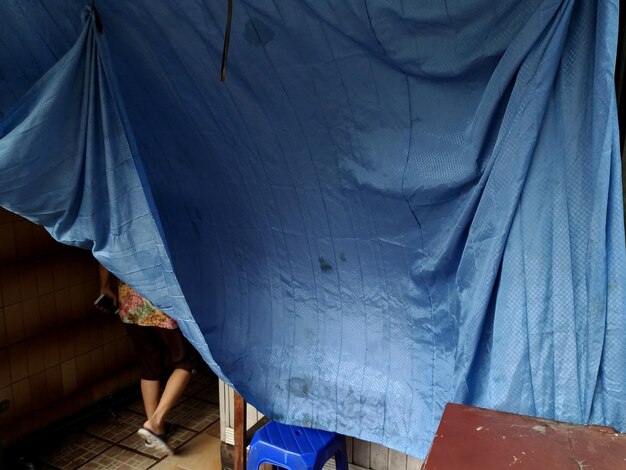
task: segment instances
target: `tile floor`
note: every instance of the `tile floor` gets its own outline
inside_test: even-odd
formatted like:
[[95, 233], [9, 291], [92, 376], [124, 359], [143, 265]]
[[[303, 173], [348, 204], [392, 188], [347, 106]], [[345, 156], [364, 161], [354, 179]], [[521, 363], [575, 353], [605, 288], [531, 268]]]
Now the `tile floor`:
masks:
[[220, 470], [219, 401], [218, 382], [216, 377], [209, 373], [199, 373], [194, 375], [185, 393], [167, 419], [175, 425], [174, 432], [168, 441], [169, 445], [176, 450], [176, 454], [169, 457], [145, 447], [144, 441], [135, 433], [145, 420], [142, 403], [140, 399], [114, 414], [97, 416], [92, 422], [85, 424], [66, 437], [50, 444], [48, 448], [33, 458], [38, 469], [53, 470], [98, 470], [102, 469], [115, 470], [155, 469], [160, 470]]

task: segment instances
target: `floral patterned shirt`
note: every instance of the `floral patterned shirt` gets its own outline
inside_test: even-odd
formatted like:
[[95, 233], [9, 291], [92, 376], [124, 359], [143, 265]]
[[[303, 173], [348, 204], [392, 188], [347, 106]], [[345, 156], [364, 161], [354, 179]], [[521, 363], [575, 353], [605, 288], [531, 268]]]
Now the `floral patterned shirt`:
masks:
[[119, 310], [119, 316], [124, 323], [136, 324], [142, 326], [150, 326], [168, 329], [174, 329], [178, 328], [177, 322], [158, 309], [148, 300], [143, 297], [137, 292], [124, 283], [120, 282], [118, 288]]

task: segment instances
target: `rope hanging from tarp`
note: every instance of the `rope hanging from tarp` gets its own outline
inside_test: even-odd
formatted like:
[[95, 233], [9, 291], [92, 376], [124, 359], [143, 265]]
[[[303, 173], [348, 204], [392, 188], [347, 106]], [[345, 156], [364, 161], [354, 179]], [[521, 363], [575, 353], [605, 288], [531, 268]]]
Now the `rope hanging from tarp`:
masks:
[[221, 68], [221, 72], [220, 81], [224, 82], [226, 78], [226, 74], [228, 51], [229, 47], [230, 35], [232, 19], [232, 0], [228, 0], [228, 4], [227, 19], [224, 40], [222, 59]]

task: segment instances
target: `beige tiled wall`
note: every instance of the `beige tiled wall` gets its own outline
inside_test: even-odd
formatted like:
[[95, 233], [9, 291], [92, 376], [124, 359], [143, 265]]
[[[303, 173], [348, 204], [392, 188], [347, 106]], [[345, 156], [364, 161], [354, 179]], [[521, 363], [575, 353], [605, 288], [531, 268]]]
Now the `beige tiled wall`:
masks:
[[44, 229], [0, 208], [0, 400], [10, 400], [9, 408], [0, 414], [0, 438], [5, 446], [31, 433], [78, 411], [82, 408], [136, 381], [137, 375], [132, 346], [119, 319], [96, 312], [92, 304], [98, 293], [97, 264], [88, 252], [56, 243]]

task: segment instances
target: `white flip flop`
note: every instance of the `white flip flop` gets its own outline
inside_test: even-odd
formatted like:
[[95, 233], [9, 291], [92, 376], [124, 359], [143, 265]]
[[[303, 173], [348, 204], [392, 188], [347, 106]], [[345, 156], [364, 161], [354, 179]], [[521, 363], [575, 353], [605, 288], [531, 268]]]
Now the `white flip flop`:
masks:
[[159, 450], [168, 454], [169, 455], [173, 455], [174, 451], [161, 437], [149, 430], [142, 426], [137, 432], [145, 441], [147, 447]]

